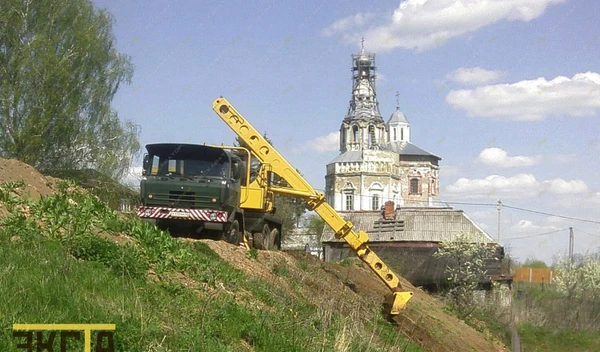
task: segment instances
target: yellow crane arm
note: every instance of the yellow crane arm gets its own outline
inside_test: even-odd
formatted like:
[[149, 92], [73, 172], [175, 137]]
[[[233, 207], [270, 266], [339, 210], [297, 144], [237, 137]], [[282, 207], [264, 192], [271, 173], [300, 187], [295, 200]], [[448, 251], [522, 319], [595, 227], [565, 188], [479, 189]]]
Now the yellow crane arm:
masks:
[[325, 200], [324, 195], [316, 191], [281, 155], [225, 98], [221, 97], [213, 101], [213, 109], [230, 128], [246, 143], [248, 147], [263, 164], [268, 164], [273, 172], [286, 181], [289, 187], [269, 187], [272, 192], [296, 196], [305, 199], [310, 210], [314, 210], [335, 233], [336, 238], [344, 239], [355, 252], [391, 290], [393, 294], [393, 299], [391, 303], [391, 315], [397, 315], [402, 311], [412, 296], [413, 292], [403, 291], [398, 276], [394, 274], [368, 245], [368, 235], [363, 231], [355, 232], [352, 223], [343, 219]]

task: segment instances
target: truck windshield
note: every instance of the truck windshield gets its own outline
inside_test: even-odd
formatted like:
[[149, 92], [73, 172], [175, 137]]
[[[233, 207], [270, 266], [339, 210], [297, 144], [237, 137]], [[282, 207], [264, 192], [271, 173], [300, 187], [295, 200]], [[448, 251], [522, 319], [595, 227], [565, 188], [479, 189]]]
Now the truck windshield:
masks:
[[177, 159], [167, 156], [151, 156], [152, 164], [151, 175], [168, 176], [174, 176], [172, 175], [188, 177], [203, 176], [224, 178], [228, 176], [229, 165], [228, 158], [220, 158], [216, 160], [206, 160], [193, 158]]

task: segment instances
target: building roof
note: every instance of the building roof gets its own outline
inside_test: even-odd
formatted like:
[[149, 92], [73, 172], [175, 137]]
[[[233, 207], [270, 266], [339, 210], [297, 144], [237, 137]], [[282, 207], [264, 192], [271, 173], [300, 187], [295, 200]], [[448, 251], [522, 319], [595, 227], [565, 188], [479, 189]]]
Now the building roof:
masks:
[[[402, 209], [396, 210], [396, 219], [392, 221], [384, 221], [380, 212], [369, 211], [339, 212], [342, 217], [353, 224], [355, 231], [361, 230], [369, 234], [369, 242], [439, 242], [453, 239], [459, 232], [467, 232], [475, 235], [480, 243], [496, 243], [493, 239], [461, 210], [457, 210], [450, 208], [415, 208], [413, 209]], [[345, 242], [341, 239], [336, 239], [333, 232], [329, 227], [325, 227], [321, 242]]]
[[430, 156], [434, 157], [438, 160], [441, 160], [442, 158], [431, 153], [409, 142], [405, 141], [399, 141], [395, 142], [390, 142], [382, 145], [382, 149], [392, 150], [400, 155], [411, 155]]
[[328, 164], [343, 162], [362, 162], [363, 160], [361, 151], [347, 151], [343, 153], [342, 153], [335, 158], [330, 162]]
[[400, 111], [398, 107], [397, 107], [396, 111], [391, 115], [387, 123], [390, 125], [396, 123], [404, 123], [409, 124], [409, 122], [407, 118], [404, 113]]

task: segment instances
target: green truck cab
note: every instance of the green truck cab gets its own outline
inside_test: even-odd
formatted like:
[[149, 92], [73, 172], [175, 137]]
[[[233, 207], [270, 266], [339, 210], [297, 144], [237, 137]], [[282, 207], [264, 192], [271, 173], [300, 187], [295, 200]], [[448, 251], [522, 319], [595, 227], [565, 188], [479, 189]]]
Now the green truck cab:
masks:
[[252, 207], [242, 206], [241, 197], [245, 194], [245, 203], [249, 198], [249, 184], [255, 185], [261, 165], [254, 160], [247, 149], [236, 147], [224, 147], [190, 144], [172, 143], [146, 144], [147, 152], [144, 156], [142, 176], [140, 187], [141, 206], [137, 209], [137, 216], [143, 220], [153, 222], [160, 228], [178, 236], [201, 238], [221, 239], [237, 245], [243, 242], [252, 247], [259, 249], [281, 249], [282, 221], [274, 215], [275, 209], [270, 209], [270, 197], [265, 193], [258, 193], [267, 198], [254, 197], [261, 205]]
[[143, 164], [142, 178], [140, 186], [141, 205], [137, 212], [138, 217], [155, 222], [159, 228], [188, 233], [192, 231], [198, 234], [203, 233], [219, 237], [236, 244], [241, 241], [240, 224], [243, 220], [243, 210], [239, 207], [241, 182], [244, 166], [241, 159], [233, 153], [221, 148], [203, 145], [171, 143], [147, 144]]

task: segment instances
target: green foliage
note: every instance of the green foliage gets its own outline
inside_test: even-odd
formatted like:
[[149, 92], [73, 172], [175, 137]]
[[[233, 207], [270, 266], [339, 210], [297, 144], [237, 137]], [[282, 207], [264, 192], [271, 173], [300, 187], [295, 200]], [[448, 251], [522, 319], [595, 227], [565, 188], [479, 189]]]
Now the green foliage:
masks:
[[311, 215], [308, 219], [307, 224], [308, 222], [307, 226], [310, 232], [310, 234], [314, 234], [317, 235], [318, 242], [320, 243], [322, 235], [324, 231], [325, 226], [325, 222], [320, 216], [316, 215]]
[[600, 350], [600, 336], [597, 332], [600, 327], [600, 303], [596, 300], [575, 296], [569, 297], [569, 292], [558, 284], [540, 284], [517, 282], [514, 287], [514, 311], [517, 317], [521, 339], [527, 351], [593, 351]]
[[99, 200], [107, 204], [112, 209], [119, 210], [122, 199], [127, 200], [132, 208], [136, 207], [140, 202], [140, 196], [138, 191], [135, 191], [121, 184], [117, 181], [108, 176], [102, 174], [96, 170], [88, 169], [82, 170], [59, 170], [48, 172], [49, 175], [60, 178], [65, 180], [69, 180], [98, 197]]
[[251, 259], [258, 260], [258, 250], [255, 248], [251, 248], [247, 251], [246, 256], [247, 258]]
[[519, 333], [522, 343], [527, 351], [536, 352], [561, 352], [584, 351], [600, 351], [600, 334], [596, 331], [587, 332], [570, 329], [550, 329], [525, 323], [519, 325]]
[[338, 262], [338, 264], [344, 267], [350, 267], [354, 261], [353, 258], [352, 258], [348, 257], [350, 258], [345, 258], [342, 260]]
[[119, 178], [126, 172], [134, 156], [139, 150], [139, 128], [128, 121], [122, 123], [110, 104], [121, 83], [129, 83], [133, 72], [133, 67], [128, 57], [116, 51], [112, 31], [112, 18], [105, 10], [96, 10], [90, 0], [40, 1], [5, 0], [0, 3], [0, 104], [0, 155], [9, 158], [15, 158], [31, 165], [42, 171], [78, 169], [90, 166], [112, 177]]
[[555, 281], [559, 290], [566, 294], [570, 298], [593, 300], [600, 298], [600, 260], [593, 256], [587, 256], [579, 263], [571, 263], [568, 257], [561, 258], [556, 266], [556, 274]]
[[534, 268], [539, 268], [546, 269], [548, 268], [547, 264], [543, 261], [541, 260], [531, 259], [527, 259], [523, 265], [521, 266], [525, 267]]
[[300, 198], [284, 195], [276, 194], [274, 198], [274, 205], [276, 208], [276, 214], [282, 221], [283, 233], [287, 233], [289, 230], [297, 227], [300, 218], [306, 211], [306, 204], [304, 200]]
[[288, 264], [286, 262], [282, 261], [278, 261], [273, 267], [272, 272], [277, 275], [280, 276], [286, 277], [290, 275], [289, 270]]
[[486, 276], [486, 268], [487, 262], [495, 259], [495, 248], [478, 242], [478, 239], [473, 234], [467, 233], [459, 233], [453, 239], [442, 242], [440, 247], [434, 256], [446, 261], [446, 272], [450, 286], [448, 294], [452, 302], [458, 311], [463, 312], [462, 317], [466, 317], [473, 311], [472, 307], [474, 291], [481, 282], [490, 281]]

